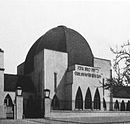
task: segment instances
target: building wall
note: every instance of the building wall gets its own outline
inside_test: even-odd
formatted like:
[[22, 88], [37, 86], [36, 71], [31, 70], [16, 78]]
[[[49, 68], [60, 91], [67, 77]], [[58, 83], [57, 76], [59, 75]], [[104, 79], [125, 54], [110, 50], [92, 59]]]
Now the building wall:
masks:
[[67, 74], [66, 72], [66, 77], [65, 90], [65, 102], [66, 100], [65, 109], [67, 110], [71, 110], [72, 108], [72, 91], [73, 77], [73, 72], [74, 66], [70, 66], [68, 69]]
[[41, 51], [40, 53], [35, 56], [34, 61], [34, 72], [32, 72], [31, 76], [32, 74], [32, 79], [34, 83], [34, 85], [36, 89], [38, 95], [42, 94], [42, 90], [44, 87], [44, 51]]
[[43, 101], [44, 97], [44, 91], [43, 93], [44, 87], [44, 51], [42, 50], [41, 52], [34, 57], [34, 72], [33, 72], [30, 74], [33, 82], [34, 84], [34, 85], [36, 92], [35, 97], [36, 95], [36, 100], [38, 100], [39, 101], [38, 106], [40, 106], [38, 111], [42, 111], [43, 109], [43, 105], [44, 105]]
[[[68, 65], [68, 58], [67, 53], [55, 51], [53, 50], [44, 49], [44, 50], [40, 52], [40, 53], [35, 56], [34, 61], [34, 72], [32, 73], [33, 77], [34, 85], [36, 89], [37, 97], [40, 97], [42, 99], [44, 98], [44, 94], [43, 90], [46, 89], [50, 89], [50, 97], [52, 100], [56, 92], [56, 94], [59, 99], [60, 100], [64, 100], [65, 92], [64, 84], [66, 81], [66, 72]], [[55, 92], [54, 89], [54, 73], [56, 73], [56, 79], [57, 87]], [[41, 107], [43, 104], [44, 103], [41, 103]], [[62, 107], [63, 109], [63, 106]]]
[[4, 52], [2, 51], [0, 51], [0, 92], [3, 92], [4, 90]]
[[0, 48], [0, 118], [5, 118], [4, 107], [4, 53]]
[[[66, 72], [68, 65], [68, 54], [63, 52], [54, 51], [52, 50], [44, 49], [44, 74], [45, 88], [47, 88], [51, 90], [50, 94], [50, 98], [54, 98], [53, 97], [55, 93], [56, 92], [57, 95], [60, 100], [64, 100], [65, 96], [65, 90], [64, 86], [66, 81]], [[56, 73], [56, 81], [57, 87], [56, 91], [53, 91], [55, 90], [54, 87], [54, 83], [55, 81], [54, 77], [54, 73]]]
[[123, 100], [125, 104], [125, 111], [129, 111], [127, 109], [129, 108], [126, 108], [130, 105], [128, 105], [128, 101], [130, 101], [130, 98], [115, 98], [114, 96], [113, 101], [113, 110], [117, 111], [117, 110], [116, 108], [115, 110], [116, 99], [118, 101], [119, 105], [119, 109], [118, 110], [121, 110], [121, 106]]
[[[66, 91], [66, 100], [68, 103], [66, 107], [68, 109], [75, 109], [75, 102], [76, 94], [79, 86], [81, 89], [83, 97], [83, 101], [85, 101], [85, 97], [88, 87], [90, 88], [91, 93], [92, 97], [92, 101], [94, 101], [94, 97], [97, 87], [100, 93], [101, 103], [103, 103], [103, 99], [104, 97], [107, 105], [107, 110], [109, 110], [110, 94], [109, 90], [104, 90], [103, 85], [103, 78], [105, 84], [108, 77], [109, 79], [110, 75], [111, 64], [110, 60], [101, 59], [97, 58], [95, 58], [94, 61], [94, 67], [92, 67], [81, 65], [74, 65], [69, 67], [67, 73], [67, 82], [65, 86], [66, 88], [65, 93]], [[94, 72], [88, 72], [85, 68], [93, 69], [97, 69], [99, 71], [95, 72], [94, 73], [94, 74], [98, 74], [99, 76], [98, 78], [94, 78], [86, 76], [85, 75], [89, 73], [93, 74], [92, 73]], [[103, 105], [101, 105], [101, 109], [103, 109]], [[71, 101], [72, 101], [72, 103], [68, 102]]]
[[[100, 94], [101, 102], [103, 98], [103, 87], [102, 89], [100, 82], [98, 81], [101, 81], [102, 77], [101, 78], [100, 68], [96, 68], [87, 66], [79, 65], [75, 65], [75, 68], [73, 72], [73, 77], [72, 92], [72, 100], [74, 101], [76, 98], [76, 94], [79, 86], [81, 88], [83, 99], [83, 101], [85, 101], [85, 97], [88, 87], [90, 88], [91, 93], [92, 97], [92, 101], [94, 101], [94, 97], [97, 87], [98, 89]], [[97, 77], [93, 77], [85, 76], [87, 74], [89, 74], [87, 73], [99, 75]], [[75, 107], [74, 102], [72, 108], [73, 110]], [[94, 69], [97, 71], [93, 72], [90, 70]], [[87, 67], [89, 70], [89, 71], [85, 70]]]
[[20, 75], [24, 75], [24, 62], [22, 63], [21, 64], [17, 66], [17, 74]]
[[94, 67], [100, 67], [101, 68], [101, 72], [104, 79], [105, 78], [106, 80], [106, 78], [110, 78], [110, 73], [111, 65], [111, 61], [106, 59], [98, 58], [95, 57], [94, 60]]
[[[105, 82], [106, 84], [107, 79], [110, 79], [110, 73], [111, 65], [111, 61], [106, 59], [96, 58], [94, 58], [94, 67], [100, 67], [101, 69], [102, 79], [104, 78], [104, 84]], [[109, 90], [105, 90], [104, 94], [105, 92], [104, 97], [106, 101], [110, 101], [110, 94]], [[100, 80], [102, 81], [103, 81], [103, 80]]]
[[119, 103], [121, 103], [123, 99], [126, 104], [129, 100], [130, 102], [130, 98], [113, 98], [113, 103], [117, 102], [116, 101], [117, 99]]

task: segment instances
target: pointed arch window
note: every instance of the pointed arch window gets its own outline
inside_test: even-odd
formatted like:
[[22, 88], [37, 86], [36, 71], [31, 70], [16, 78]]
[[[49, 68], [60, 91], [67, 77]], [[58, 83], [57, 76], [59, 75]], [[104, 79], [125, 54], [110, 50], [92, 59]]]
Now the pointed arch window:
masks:
[[117, 110], [119, 110], [119, 104], [118, 100], [116, 100], [114, 105], [114, 109]]
[[97, 88], [95, 93], [94, 100], [94, 109], [99, 109], [100, 111], [101, 105], [100, 96], [98, 88]]
[[7, 94], [4, 100], [5, 110], [6, 114], [6, 118], [9, 119], [13, 119], [14, 111], [14, 106], [11, 98], [9, 94]]
[[123, 99], [121, 103], [121, 108], [120, 109], [121, 111], [125, 111], [125, 103]]
[[80, 87], [79, 86], [76, 94], [75, 105], [75, 109], [83, 109], [83, 99], [82, 92]]
[[130, 111], [130, 101], [127, 102], [127, 106], [126, 110], [129, 111]]
[[92, 109], [92, 98], [90, 88], [88, 87], [85, 98], [85, 109]]
[[7, 106], [13, 106], [13, 103], [11, 98], [9, 94], [7, 94], [4, 100], [4, 104]]
[[58, 110], [60, 107], [59, 100], [56, 94], [55, 94], [52, 100], [51, 105], [52, 109], [54, 110]]

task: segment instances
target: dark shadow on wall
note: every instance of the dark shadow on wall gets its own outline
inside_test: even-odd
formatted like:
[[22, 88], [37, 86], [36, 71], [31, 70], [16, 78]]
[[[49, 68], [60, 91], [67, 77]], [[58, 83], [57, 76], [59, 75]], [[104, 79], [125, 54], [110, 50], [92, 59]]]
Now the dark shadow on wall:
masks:
[[36, 98], [34, 99], [31, 95], [28, 100], [27, 98], [26, 112], [25, 110], [24, 114], [25, 112], [25, 118], [39, 118], [43, 117], [43, 112], [42, 111], [39, 103], [41, 103], [41, 102], [40, 98]]
[[[57, 110], [55, 109], [60, 110], [65, 110], [65, 106], [66, 102], [65, 97], [66, 94], [65, 93], [66, 77], [66, 72], [65, 72], [60, 82], [56, 88], [56, 90], [54, 87], [54, 91], [55, 93], [53, 97], [51, 105], [54, 105], [56, 107], [50, 107], [55, 110]], [[53, 85], [55, 85], [54, 83]], [[55, 76], [55, 73], [54, 74]]]
[[60, 108], [59, 100], [56, 94], [55, 94], [52, 100], [51, 105], [51, 109], [54, 110], [59, 110]]

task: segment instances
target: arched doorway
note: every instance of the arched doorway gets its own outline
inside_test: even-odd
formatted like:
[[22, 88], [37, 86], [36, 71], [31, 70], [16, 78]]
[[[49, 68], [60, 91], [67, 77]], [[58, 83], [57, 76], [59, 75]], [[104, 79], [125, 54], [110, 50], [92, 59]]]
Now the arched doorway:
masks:
[[52, 100], [51, 104], [51, 108], [54, 110], [59, 110], [60, 107], [59, 100], [56, 94], [55, 94]]
[[117, 110], [119, 110], [119, 104], [118, 100], [116, 100], [114, 105], [114, 109]]
[[125, 111], [125, 104], [124, 100], [122, 100], [120, 109], [121, 111]]
[[127, 106], [126, 110], [129, 111], [130, 111], [130, 101], [127, 102]]
[[82, 92], [80, 87], [78, 87], [78, 88], [75, 101], [75, 109], [83, 109], [83, 99]]
[[85, 98], [85, 109], [92, 109], [92, 98], [90, 88], [88, 87]]
[[9, 119], [13, 119], [14, 118], [13, 114], [14, 116], [14, 105], [11, 98], [9, 94], [7, 94], [4, 100], [5, 109], [6, 113], [6, 118]]
[[100, 110], [101, 106], [100, 96], [98, 88], [97, 88], [95, 93], [94, 100], [94, 109], [96, 109]]

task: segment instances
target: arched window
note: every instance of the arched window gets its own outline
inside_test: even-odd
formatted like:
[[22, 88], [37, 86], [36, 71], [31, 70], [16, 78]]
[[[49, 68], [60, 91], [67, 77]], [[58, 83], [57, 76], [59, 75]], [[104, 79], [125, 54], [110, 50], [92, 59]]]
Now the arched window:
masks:
[[94, 98], [94, 109], [99, 109], [100, 110], [101, 105], [99, 104], [101, 104], [99, 91], [97, 87]]
[[127, 109], [125, 110], [130, 111], [130, 101], [128, 101], [127, 104]]
[[88, 87], [85, 98], [85, 109], [92, 109], [92, 98], [90, 88]]
[[58, 110], [60, 107], [59, 100], [56, 94], [55, 94], [52, 100], [51, 105], [52, 109], [54, 110]]
[[78, 88], [75, 101], [75, 109], [83, 109], [83, 99], [82, 92], [80, 87], [78, 87]]
[[9, 94], [7, 94], [4, 100], [4, 104], [7, 106], [13, 106], [13, 103], [11, 98]]
[[6, 118], [9, 119], [13, 119], [13, 114], [14, 116], [13, 112], [14, 114], [14, 106], [11, 98], [9, 94], [7, 94], [4, 100], [5, 109], [6, 113]]
[[114, 109], [117, 110], [119, 110], [119, 104], [118, 100], [116, 100], [114, 105]]
[[125, 111], [125, 103], [123, 99], [121, 103], [121, 108], [120, 109], [121, 111]]

